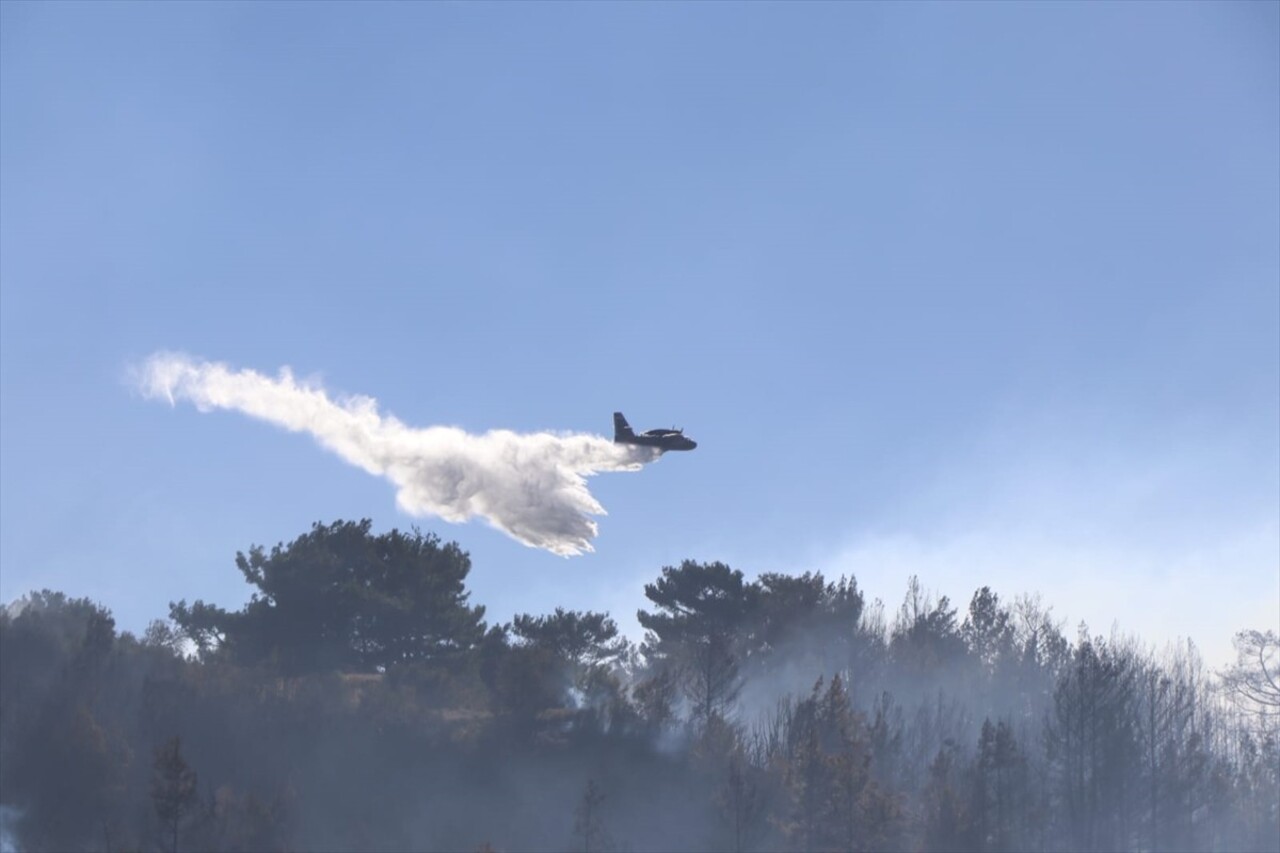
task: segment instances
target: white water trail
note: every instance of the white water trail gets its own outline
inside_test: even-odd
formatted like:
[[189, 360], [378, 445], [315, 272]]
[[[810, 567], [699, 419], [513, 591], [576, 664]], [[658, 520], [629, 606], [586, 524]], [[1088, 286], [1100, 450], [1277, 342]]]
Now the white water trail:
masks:
[[397, 487], [397, 506], [412, 516], [436, 516], [455, 523], [478, 517], [526, 545], [569, 557], [591, 550], [598, 524], [590, 517], [606, 513], [587, 487], [585, 477], [603, 471], [636, 471], [660, 454], [651, 448], [616, 444], [605, 437], [589, 434], [517, 433], [501, 429], [475, 435], [453, 427], [412, 428], [390, 415], [380, 414], [375, 399], [355, 395], [335, 402], [318, 384], [297, 380], [286, 366], [274, 377], [172, 353], [156, 353], [135, 369], [135, 385], [149, 399], [192, 402], [200, 411], [226, 408], [272, 423], [291, 431], [308, 433], [324, 447], [367, 472], [387, 478]]

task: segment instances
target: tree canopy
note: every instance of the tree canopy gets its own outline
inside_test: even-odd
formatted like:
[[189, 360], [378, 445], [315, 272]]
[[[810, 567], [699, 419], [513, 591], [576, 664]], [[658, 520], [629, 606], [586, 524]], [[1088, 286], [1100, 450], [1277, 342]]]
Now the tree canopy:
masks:
[[470, 558], [456, 543], [442, 544], [435, 534], [391, 532], [372, 536], [371, 520], [339, 522], [326, 526], [316, 523], [310, 532], [285, 545], [275, 545], [268, 554], [260, 545], [236, 556], [236, 567], [256, 590], [243, 610], [232, 613], [199, 601], [189, 606], [183, 601], [171, 606], [171, 618], [202, 651], [218, 651], [241, 663], [270, 663], [292, 673], [324, 670], [379, 671], [392, 664], [436, 658], [472, 648], [484, 636], [483, 607], [468, 606], [464, 581], [470, 570]]
[[1035, 597], [1005, 602], [987, 586], [975, 590], [964, 617], [912, 577], [895, 619], [887, 625], [880, 602], [866, 603], [854, 579], [775, 571], [751, 578], [723, 563], [689, 561], [666, 567], [645, 590], [644, 644], [632, 647], [608, 613], [559, 608], [487, 627], [464, 587], [471, 561], [459, 546], [419, 532], [375, 534], [366, 521], [319, 525], [287, 544], [238, 554], [234, 564], [254, 592], [237, 612], [199, 601], [172, 605], [174, 624], [154, 621], [140, 638], [118, 632], [110, 612], [89, 601], [45, 590], [0, 610], [0, 846], [29, 850], [281, 851], [310, 849], [876, 851], [1280, 851], [1280, 731], [1274, 711], [1277, 647], [1274, 631], [1241, 632], [1238, 663], [1214, 679], [1188, 643], [1159, 654], [1132, 639], [1091, 635], [1083, 625], [1072, 640]]

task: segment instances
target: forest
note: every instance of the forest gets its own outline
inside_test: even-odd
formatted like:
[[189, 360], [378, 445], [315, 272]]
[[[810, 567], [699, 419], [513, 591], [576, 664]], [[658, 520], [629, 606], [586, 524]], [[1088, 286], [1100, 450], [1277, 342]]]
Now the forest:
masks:
[[241, 610], [179, 600], [140, 636], [118, 631], [109, 611], [89, 600], [49, 590], [25, 596], [0, 610], [0, 844], [17, 851], [686, 851], [1280, 851], [1280, 645], [1275, 630], [1240, 630], [1235, 665], [1213, 671], [1186, 640], [1157, 650], [1130, 636], [1092, 636], [1084, 625], [1068, 630], [1035, 595], [1004, 599], [984, 585], [963, 606], [932, 594], [913, 576], [896, 608], [866, 599], [854, 578], [828, 579], [814, 572], [745, 574], [722, 563], [689, 561], [661, 568], [637, 605], [644, 638], [630, 642], [608, 614], [560, 609], [491, 624], [466, 591], [471, 558], [459, 545], [417, 530], [375, 534], [366, 520], [318, 524], [292, 541], [237, 554], [234, 563], [252, 592]]

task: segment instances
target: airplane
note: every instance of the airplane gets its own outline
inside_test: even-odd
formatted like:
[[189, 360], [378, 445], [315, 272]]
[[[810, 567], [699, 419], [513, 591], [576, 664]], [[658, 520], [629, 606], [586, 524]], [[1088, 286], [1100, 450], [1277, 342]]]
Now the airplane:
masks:
[[613, 416], [615, 431], [614, 442], [619, 443], [655, 447], [661, 451], [676, 450], [685, 451], [697, 448], [696, 442], [684, 436], [682, 429], [655, 429], [636, 435], [621, 412], [615, 412]]

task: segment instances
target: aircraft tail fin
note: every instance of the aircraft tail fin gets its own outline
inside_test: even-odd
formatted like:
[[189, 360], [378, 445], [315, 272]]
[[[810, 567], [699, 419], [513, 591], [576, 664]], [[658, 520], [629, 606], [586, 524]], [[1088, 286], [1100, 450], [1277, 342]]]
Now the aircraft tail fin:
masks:
[[615, 433], [614, 441], [619, 441], [630, 439], [635, 437], [634, 433], [621, 411], [613, 413]]

